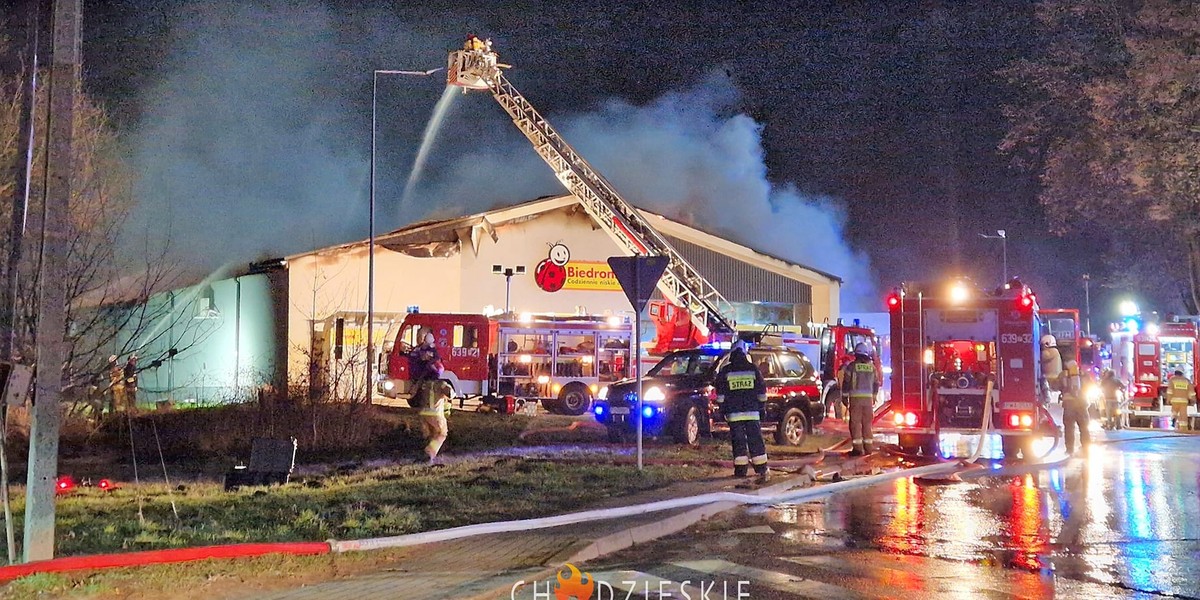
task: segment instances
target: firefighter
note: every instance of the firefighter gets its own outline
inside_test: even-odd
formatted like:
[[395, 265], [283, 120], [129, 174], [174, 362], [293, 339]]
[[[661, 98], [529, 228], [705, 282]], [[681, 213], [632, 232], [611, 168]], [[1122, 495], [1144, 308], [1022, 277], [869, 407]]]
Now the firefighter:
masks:
[[1047, 334], [1041, 337], [1041, 353], [1040, 358], [1043, 381], [1043, 395], [1049, 400], [1051, 391], [1061, 391], [1059, 387], [1060, 376], [1063, 371], [1063, 363], [1061, 354], [1057, 347], [1057, 340], [1054, 335]]
[[124, 370], [122, 365], [118, 361], [118, 355], [111, 355], [108, 360], [110, 411], [113, 412], [124, 411], [125, 407], [125, 401]]
[[435, 337], [432, 332], [427, 332], [422, 337], [422, 343], [411, 350], [408, 355], [410, 371], [410, 379], [413, 385], [412, 397], [418, 399], [419, 404], [422, 395], [428, 393], [428, 383], [438, 378], [439, 374], [434, 366], [441, 361], [436, 345]]
[[1057, 383], [1060, 390], [1063, 410], [1064, 439], [1068, 456], [1075, 454], [1075, 445], [1076, 427], [1078, 430], [1082, 454], [1086, 456], [1088, 447], [1090, 443], [1090, 435], [1088, 427], [1089, 420], [1087, 401], [1082, 392], [1078, 364], [1073, 360], [1068, 360], [1058, 378]]
[[1174, 427], [1177, 431], [1190, 430], [1188, 411], [1189, 404], [1197, 398], [1193, 383], [1185, 376], [1181, 370], [1175, 370], [1172, 376], [1168, 379], [1166, 394], [1172, 408]]
[[1104, 405], [1106, 426], [1112, 429], [1118, 429], [1122, 427], [1121, 397], [1125, 391], [1125, 383], [1118, 379], [1112, 369], [1104, 369], [1099, 384]]
[[744, 477], [748, 475], [748, 468], [752, 465], [758, 476], [757, 483], [765, 483], [769, 477], [766, 449], [761, 430], [760, 413], [767, 399], [765, 382], [760, 372], [748, 359], [744, 342], [740, 340], [734, 344], [729, 361], [718, 373], [715, 384], [718, 403], [729, 427], [734, 461], [734, 477]]
[[450, 383], [440, 378], [445, 370], [440, 360], [435, 362], [429, 367], [433, 378], [425, 381], [417, 401], [423, 434], [427, 442], [425, 453], [430, 464], [434, 463], [442, 447], [448, 436], [448, 422], [447, 418], [453, 388]]
[[131, 354], [127, 360], [123, 368], [124, 400], [124, 409], [129, 412], [135, 412], [137, 407], [138, 371], [137, 366], [138, 354]]
[[840, 383], [843, 394], [849, 397], [849, 425], [852, 447], [851, 456], [857, 456], [871, 453], [873, 438], [871, 427], [874, 400], [879, 390], [879, 382], [873, 361], [870, 346], [861, 342], [854, 347], [855, 360], [845, 365], [842, 370]]

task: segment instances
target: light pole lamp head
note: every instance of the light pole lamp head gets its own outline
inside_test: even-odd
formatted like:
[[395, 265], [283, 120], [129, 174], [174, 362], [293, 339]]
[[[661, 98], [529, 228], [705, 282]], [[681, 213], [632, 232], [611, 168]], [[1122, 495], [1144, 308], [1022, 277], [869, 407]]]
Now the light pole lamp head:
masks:
[[997, 234], [1000, 238], [1005, 239], [1006, 237], [1006, 230], [1000, 229], [1001, 230], [997, 230]]

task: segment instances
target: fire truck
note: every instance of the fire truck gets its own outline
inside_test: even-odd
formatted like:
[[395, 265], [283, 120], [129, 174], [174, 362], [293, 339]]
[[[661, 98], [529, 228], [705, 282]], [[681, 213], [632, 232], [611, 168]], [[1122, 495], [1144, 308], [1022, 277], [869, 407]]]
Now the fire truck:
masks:
[[500, 319], [468, 314], [410, 313], [404, 320], [392, 345], [386, 348], [386, 376], [381, 380], [379, 391], [390, 398], [410, 393], [410, 368], [408, 352], [431, 332], [448, 377], [461, 396], [481, 398], [492, 404], [501, 396], [541, 402], [546, 409], [560, 414], [579, 415], [587, 411], [600, 388], [625, 376], [629, 368], [632, 331], [631, 321], [622, 317], [597, 317], [530, 315], [512, 319]]
[[1133, 409], [1145, 409], [1160, 410], [1165, 407], [1165, 381], [1177, 370], [1182, 371], [1184, 375], [1194, 382], [1199, 365], [1197, 361], [1198, 330], [1196, 317], [1176, 317], [1174, 321], [1159, 324], [1150, 323], [1132, 337], [1132, 373], [1130, 404]]
[[1045, 408], [1046, 398], [1039, 392], [1042, 380], [1039, 341], [1044, 331], [1035, 294], [1026, 286], [1016, 281], [996, 292], [984, 292], [961, 280], [930, 286], [905, 285], [887, 297], [891, 325], [892, 391], [889, 410], [881, 413], [883, 429], [894, 427], [900, 446], [907, 451], [937, 455], [942, 436], [951, 433], [982, 433], [986, 425], [992, 433], [999, 433], [1005, 457], [1014, 458], [1019, 454], [1032, 459], [1035, 439], [1056, 433], [1056, 425]]

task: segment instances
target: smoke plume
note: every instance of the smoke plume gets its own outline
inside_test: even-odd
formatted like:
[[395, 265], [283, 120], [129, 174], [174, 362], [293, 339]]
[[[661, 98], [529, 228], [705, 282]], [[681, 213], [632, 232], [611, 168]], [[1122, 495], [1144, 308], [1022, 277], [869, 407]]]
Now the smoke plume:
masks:
[[[207, 5], [179, 20], [159, 82], [145, 93], [147, 100], [132, 151], [139, 172], [140, 228], [170, 232], [173, 246], [204, 267], [286, 254], [366, 237], [372, 68], [421, 69], [441, 65], [460, 32], [418, 31], [383, 14], [333, 14], [325, 8], [281, 1], [275, 3]], [[734, 111], [738, 90], [722, 75], [640, 106], [614, 99], [586, 112], [546, 115], [565, 137], [634, 204], [776, 256], [843, 277], [843, 310], [873, 308], [878, 304], [868, 258], [845, 242], [845, 212], [835, 199], [807, 197], [791, 186], [768, 181], [759, 123]], [[426, 171], [417, 174], [409, 202], [401, 201], [424, 126], [443, 87], [437, 79], [380, 78], [377, 172], [377, 229], [382, 232], [419, 219], [465, 214], [563, 191], [551, 172], [486, 93], [457, 100], [434, 142]], [[523, 87], [519, 68], [509, 74], [517, 88]]]

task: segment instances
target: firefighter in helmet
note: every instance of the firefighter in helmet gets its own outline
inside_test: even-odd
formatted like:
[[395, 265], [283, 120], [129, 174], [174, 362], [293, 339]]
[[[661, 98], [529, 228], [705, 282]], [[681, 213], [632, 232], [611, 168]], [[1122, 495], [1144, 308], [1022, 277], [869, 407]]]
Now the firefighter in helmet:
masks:
[[1063, 410], [1064, 439], [1068, 455], [1073, 455], [1076, 450], [1075, 445], [1076, 427], [1078, 431], [1082, 454], [1086, 455], [1090, 444], [1089, 419], [1087, 401], [1082, 391], [1078, 364], [1073, 360], [1068, 360], [1057, 380], [1061, 395]]
[[108, 360], [107, 368], [109, 377], [110, 412], [125, 411], [125, 399], [124, 368], [118, 361], [118, 355], [111, 355]]
[[766, 449], [761, 430], [760, 414], [767, 399], [765, 382], [761, 373], [748, 358], [745, 343], [740, 340], [734, 344], [728, 362], [718, 372], [715, 383], [717, 401], [729, 427], [734, 461], [734, 477], [744, 477], [748, 475], [748, 468], [752, 465], [758, 476], [757, 482], [764, 483], [769, 477]]
[[872, 358], [871, 348], [865, 343], [860, 342], [854, 348], [855, 360], [845, 365], [840, 376], [840, 384], [844, 394], [849, 397], [849, 425], [852, 447], [851, 455], [871, 454], [873, 438], [871, 428], [874, 400], [881, 385]]
[[1175, 370], [1172, 376], [1168, 379], [1166, 387], [1166, 394], [1171, 405], [1175, 430], [1180, 431], [1190, 429], [1188, 410], [1189, 404], [1196, 400], [1196, 394], [1193, 382], [1186, 377], [1181, 370]]
[[1099, 385], [1104, 405], [1105, 426], [1109, 429], [1119, 429], [1123, 427], [1122, 397], [1125, 393], [1126, 384], [1118, 378], [1112, 369], [1105, 369], [1102, 373]]
[[1058, 380], [1062, 373], [1062, 353], [1058, 352], [1058, 339], [1047, 333], [1042, 338], [1042, 384], [1042, 396], [1048, 401], [1053, 400], [1050, 396], [1050, 391], [1061, 391], [1058, 387]]

